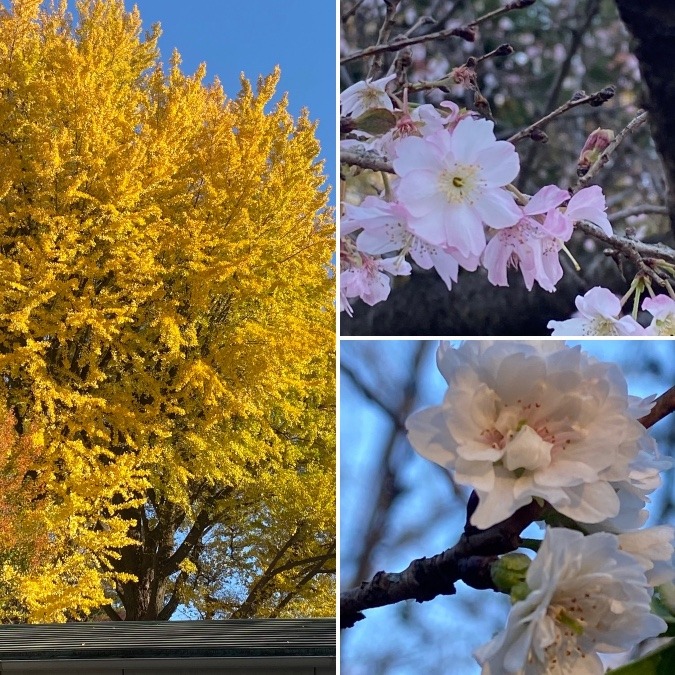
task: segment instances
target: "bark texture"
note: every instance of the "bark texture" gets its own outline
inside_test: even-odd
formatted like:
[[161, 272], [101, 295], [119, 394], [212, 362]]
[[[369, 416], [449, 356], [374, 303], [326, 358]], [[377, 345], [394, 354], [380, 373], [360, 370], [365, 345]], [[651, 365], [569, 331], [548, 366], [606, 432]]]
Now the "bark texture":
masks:
[[620, 16], [632, 37], [632, 50], [639, 62], [644, 86], [644, 107], [648, 110], [650, 128], [658, 152], [663, 162], [668, 191], [668, 206], [671, 229], [675, 234], [675, 76], [674, 72], [675, 56], [675, 2], [671, 0], [615, 0]]

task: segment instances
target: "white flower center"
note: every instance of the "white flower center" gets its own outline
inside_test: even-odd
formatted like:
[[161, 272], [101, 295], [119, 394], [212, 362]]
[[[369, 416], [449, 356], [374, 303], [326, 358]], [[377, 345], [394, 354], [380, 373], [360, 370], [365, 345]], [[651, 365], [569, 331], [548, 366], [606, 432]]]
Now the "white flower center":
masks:
[[669, 314], [668, 318], [664, 319], [656, 320], [656, 327], [658, 335], [667, 336], [671, 336], [675, 335], [675, 323], [673, 320], [673, 316]]
[[503, 451], [499, 461], [508, 470], [520, 475], [525, 471], [535, 471], [547, 468], [551, 463], [553, 454], [569, 445], [577, 436], [573, 430], [557, 422], [552, 423], [538, 417], [538, 411], [542, 405], [538, 402], [526, 404], [519, 403], [519, 405], [504, 405], [491, 428], [483, 430], [480, 435], [481, 440], [492, 447]]
[[476, 198], [475, 193], [479, 183], [478, 177], [479, 169], [478, 165], [467, 165], [457, 164], [451, 168], [441, 171], [438, 177], [438, 189], [446, 198], [449, 203], [454, 204], [458, 204], [467, 202], [472, 205]]
[[386, 95], [384, 91], [375, 87], [367, 86], [359, 93], [359, 97], [363, 106], [369, 109], [374, 108], [383, 107], [384, 105], [383, 101], [386, 100]]
[[617, 336], [619, 333], [614, 322], [610, 319], [602, 318], [598, 317], [589, 322], [586, 325], [584, 332], [585, 335], [600, 336]]

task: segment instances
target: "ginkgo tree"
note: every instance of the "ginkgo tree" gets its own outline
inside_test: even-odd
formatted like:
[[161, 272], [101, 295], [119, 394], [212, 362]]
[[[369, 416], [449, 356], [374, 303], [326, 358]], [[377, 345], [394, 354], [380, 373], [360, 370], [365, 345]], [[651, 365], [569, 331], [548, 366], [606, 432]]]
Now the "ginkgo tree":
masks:
[[126, 11], [122, 0], [78, 0], [74, 21], [64, 2], [45, 8], [39, 0], [15, 0], [0, 7], [0, 389], [18, 439], [29, 433], [38, 443], [11, 446], [32, 448], [24, 479], [35, 493], [12, 517], [29, 519], [45, 541], [29, 565], [9, 550], [0, 557], [0, 621], [58, 621], [90, 618], [169, 619], [180, 606], [206, 618], [334, 614], [334, 285], [330, 268], [334, 229], [315, 129], [306, 110], [296, 120], [288, 113], [286, 96], [272, 104], [280, 70], [260, 79], [255, 90], [242, 75], [239, 96], [229, 99], [217, 79], [206, 85], [204, 65], [192, 76], [182, 73], [177, 52], [166, 69], [159, 60], [157, 25], [143, 35], [138, 10]]

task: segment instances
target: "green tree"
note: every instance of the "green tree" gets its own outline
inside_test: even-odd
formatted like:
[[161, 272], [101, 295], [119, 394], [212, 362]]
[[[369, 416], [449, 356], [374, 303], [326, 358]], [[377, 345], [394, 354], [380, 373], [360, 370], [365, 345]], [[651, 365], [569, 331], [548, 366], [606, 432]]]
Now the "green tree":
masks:
[[0, 11], [0, 302], [0, 388], [21, 429], [29, 427], [43, 441], [40, 458], [31, 468], [47, 487], [32, 515], [48, 534], [48, 552], [30, 569], [6, 563], [2, 575], [12, 581], [14, 597], [0, 597], [0, 607], [13, 606], [12, 618], [33, 621], [61, 621], [106, 613], [111, 619], [167, 619], [183, 604], [208, 617], [327, 615], [334, 614], [334, 290], [329, 267], [334, 231], [314, 129], [305, 110], [296, 121], [289, 115], [285, 96], [268, 112], [279, 76], [278, 69], [252, 89], [245, 77], [237, 99], [228, 99], [218, 81], [206, 87], [203, 66], [191, 77], [182, 73], [176, 52], [166, 73], [157, 59], [158, 26], [142, 38], [139, 11], [125, 12], [122, 0], [79, 0], [75, 25], [64, 3], [45, 11], [38, 0], [16, 0]]

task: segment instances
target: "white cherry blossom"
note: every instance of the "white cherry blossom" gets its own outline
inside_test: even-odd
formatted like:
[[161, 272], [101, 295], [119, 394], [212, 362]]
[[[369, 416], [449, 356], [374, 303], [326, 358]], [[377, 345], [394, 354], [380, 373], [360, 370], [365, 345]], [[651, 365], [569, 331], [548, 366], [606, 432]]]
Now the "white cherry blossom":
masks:
[[602, 675], [604, 668], [598, 654], [625, 651], [644, 639], [657, 636], [666, 629], [666, 623], [650, 611], [651, 590], [642, 566], [634, 556], [621, 550], [619, 538], [611, 533], [598, 533], [585, 536], [580, 532], [562, 528], [549, 529], [526, 575], [528, 597], [513, 604], [504, 630], [474, 653], [482, 668], [482, 675], [537, 675], [547, 673], [585, 675]]
[[357, 118], [369, 110], [381, 108], [393, 111], [393, 103], [385, 90], [386, 86], [391, 80], [395, 79], [396, 75], [392, 75], [373, 81], [369, 79], [365, 81], [359, 81], [342, 92], [340, 96], [341, 115]]
[[638, 419], [649, 406], [628, 395], [626, 381], [617, 365], [601, 362], [581, 351], [558, 342], [469, 341], [456, 349], [444, 344], [438, 349], [437, 364], [449, 387], [441, 404], [412, 414], [406, 422], [412, 446], [419, 454], [453, 472], [456, 482], [474, 488], [480, 500], [470, 522], [482, 530], [502, 521], [537, 497], [545, 501], [561, 513], [581, 523], [598, 523], [619, 516], [622, 505], [620, 493], [628, 497], [628, 505], [639, 513], [644, 506], [646, 488], [639, 481], [647, 475], [649, 490], [659, 481], [644, 449], [649, 438]]

